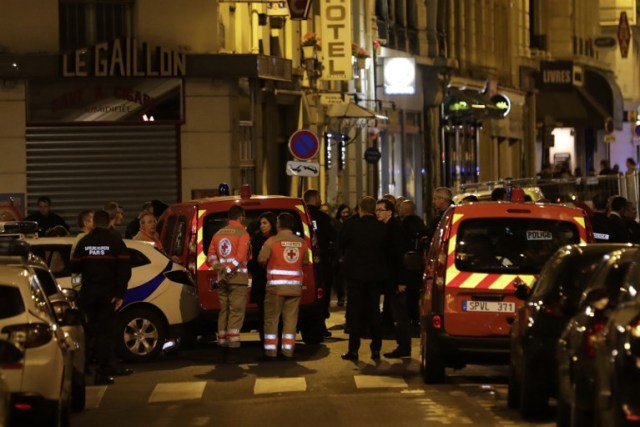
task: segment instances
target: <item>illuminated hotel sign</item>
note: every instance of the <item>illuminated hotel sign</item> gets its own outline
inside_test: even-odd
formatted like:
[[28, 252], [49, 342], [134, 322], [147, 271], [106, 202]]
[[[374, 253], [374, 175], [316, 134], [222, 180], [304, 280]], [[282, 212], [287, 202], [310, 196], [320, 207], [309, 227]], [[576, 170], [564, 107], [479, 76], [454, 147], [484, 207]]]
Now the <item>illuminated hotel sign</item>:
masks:
[[351, 80], [353, 77], [353, 70], [351, 54], [351, 0], [321, 0], [320, 4], [322, 21], [321, 25], [322, 33], [321, 43], [322, 47], [324, 69], [322, 73], [322, 79], [327, 80], [340, 81]]
[[142, 43], [142, 49], [138, 50], [135, 38], [126, 38], [97, 44], [89, 48], [80, 48], [71, 53], [65, 53], [62, 57], [62, 77], [186, 77], [186, 55], [161, 47], [153, 48], [146, 43]]
[[415, 93], [415, 58], [411, 57], [386, 57], [384, 60], [383, 74], [384, 84], [384, 93], [390, 95], [411, 95]]

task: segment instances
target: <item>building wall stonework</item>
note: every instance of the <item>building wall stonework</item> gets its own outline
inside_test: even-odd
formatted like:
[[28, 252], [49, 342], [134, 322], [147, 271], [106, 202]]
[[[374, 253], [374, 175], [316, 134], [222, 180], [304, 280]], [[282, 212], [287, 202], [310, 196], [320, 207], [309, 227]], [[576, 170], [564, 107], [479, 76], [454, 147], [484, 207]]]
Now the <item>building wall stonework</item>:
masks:
[[26, 163], [25, 140], [25, 85], [23, 81], [3, 81], [0, 87], [0, 129], [0, 147], [2, 147], [2, 155], [0, 155], [0, 192], [9, 193], [17, 193], [26, 192]]

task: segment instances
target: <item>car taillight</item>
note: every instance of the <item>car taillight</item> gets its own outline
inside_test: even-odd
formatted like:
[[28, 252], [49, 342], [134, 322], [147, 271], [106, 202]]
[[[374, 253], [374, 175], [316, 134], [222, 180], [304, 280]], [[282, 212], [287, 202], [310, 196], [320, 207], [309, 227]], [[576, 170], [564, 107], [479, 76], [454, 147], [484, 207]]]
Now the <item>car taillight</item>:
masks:
[[605, 323], [602, 321], [595, 321], [592, 325], [588, 326], [585, 335], [585, 349], [584, 353], [586, 357], [591, 358], [596, 358], [596, 349], [595, 344], [598, 338], [598, 336], [605, 327]]
[[195, 287], [195, 284], [190, 273], [185, 270], [174, 270], [163, 273], [165, 277], [170, 280], [187, 286]]
[[439, 315], [434, 315], [432, 318], [432, 325], [434, 329], [439, 329], [442, 327], [442, 323], [441, 316]]
[[317, 293], [317, 297], [316, 295], [317, 300], [322, 300], [324, 296], [324, 291], [322, 287], [318, 287], [316, 291]]
[[2, 333], [8, 334], [7, 340], [10, 342], [20, 350], [24, 351], [25, 349], [37, 347], [44, 345], [51, 341], [53, 335], [49, 325], [41, 323], [35, 323], [33, 324], [26, 324], [6, 326], [2, 329]]

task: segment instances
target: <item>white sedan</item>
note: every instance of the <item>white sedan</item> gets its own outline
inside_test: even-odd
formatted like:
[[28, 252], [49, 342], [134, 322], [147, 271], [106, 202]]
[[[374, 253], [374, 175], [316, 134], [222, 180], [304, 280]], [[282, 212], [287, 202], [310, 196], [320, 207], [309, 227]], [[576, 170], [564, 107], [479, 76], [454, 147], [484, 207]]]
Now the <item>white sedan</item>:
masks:
[[[122, 307], [118, 313], [116, 335], [116, 350], [122, 358], [132, 361], [148, 361], [158, 356], [168, 338], [182, 338], [188, 325], [198, 317], [199, 308], [195, 285], [188, 271], [179, 264], [174, 262], [150, 243], [124, 239], [131, 258], [132, 274]], [[71, 288], [70, 259], [71, 248], [76, 239], [72, 237], [53, 237], [51, 238], [31, 238], [25, 239], [31, 246], [33, 252], [43, 258], [58, 281], [63, 288]]]

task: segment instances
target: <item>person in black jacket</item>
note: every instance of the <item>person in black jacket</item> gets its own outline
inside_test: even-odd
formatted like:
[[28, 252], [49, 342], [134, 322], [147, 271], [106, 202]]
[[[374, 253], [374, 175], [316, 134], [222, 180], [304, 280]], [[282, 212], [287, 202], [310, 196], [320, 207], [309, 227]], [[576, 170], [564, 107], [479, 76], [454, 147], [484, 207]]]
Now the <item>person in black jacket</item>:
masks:
[[411, 338], [410, 323], [408, 314], [406, 274], [403, 264], [403, 256], [405, 251], [404, 234], [399, 218], [394, 215], [394, 205], [389, 199], [378, 199], [375, 210], [377, 219], [386, 225], [388, 235], [387, 252], [388, 256], [386, 257], [389, 275], [385, 292], [385, 297], [392, 312], [397, 344], [397, 348], [391, 352], [383, 354], [387, 358], [410, 358], [411, 348]]
[[[317, 277], [323, 288], [323, 314], [325, 318], [329, 318], [330, 313], [329, 309], [330, 305], [333, 277], [333, 270], [334, 246], [336, 238], [336, 233], [332, 218], [328, 215], [320, 210], [322, 202], [319, 191], [315, 189], [309, 189], [304, 192], [303, 199], [308, 208], [315, 227], [315, 233], [317, 244], [318, 254], [320, 259]], [[324, 325], [324, 337], [329, 337], [332, 335]]]
[[264, 304], [266, 289], [266, 280], [267, 282], [266, 268], [257, 261], [257, 257], [265, 242], [268, 238], [277, 234], [276, 221], [276, 215], [272, 212], [268, 211], [259, 215], [258, 220], [258, 228], [251, 238], [251, 244], [252, 258], [248, 261], [247, 266], [248, 270], [252, 277], [250, 297], [250, 302], [254, 303], [258, 306], [259, 320], [258, 330], [261, 340], [263, 339], [264, 311]]
[[612, 241], [612, 222], [607, 215], [607, 197], [602, 193], [596, 193], [592, 199], [592, 203], [593, 207], [591, 217], [591, 223], [594, 237], [597, 243], [608, 243]]
[[61, 226], [68, 231], [71, 229], [69, 227], [62, 217], [51, 211], [51, 199], [47, 196], [40, 196], [37, 201], [37, 206], [38, 210], [25, 218], [25, 221], [34, 221], [38, 223], [38, 235], [41, 237], [45, 236], [48, 230], [57, 226]]
[[133, 372], [129, 369], [116, 367], [114, 352], [114, 323], [117, 310], [121, 307], [131, 274], [130, 258], [123, 240], [109, 229], [109, 214], [103, 210], [97, 210], [93, 216], [94, 229], [82, 238], [77, 244], [71, 259], [71, 273], [80, 274], [82, 285], [79, 296], [79, 304], [87, 318], [86, 330], [87, 342], [92, 344], [98, 366], [96, 370], [95, 384], [113, 384], [113, 375], [127, 375]]
[[[404, 252], [413, 251], [422, 256], [427, 248], [425, 238], [427, 231], [426, 225], [422, 219], [416, 215], [416, 206], [414, 202], [410, 200], [406, 200], [401, 203], [398, 213], [403, 232], [403, 246]], [[405, 269], [406, 276], [404, 281], [407, 286], [407, 303], [410, 323], [414, 327], [414, 331], [418, 327], [420, 318], [419, 311], [419, 297], [422, 281], [423, 271], [409, 271]]]
[[382, 334], [381, 317], [379, 308], [380, 298], [383, 288], [389, 277], [387, 263], [388, 248], [389, 246], [387, 229], [385, 224], [375, 218], [376, 199], [366, 196], [359, 201], [359, 218], [345, 222], [339, 240], [339, 247], [344, 257], [342, 268], [345, 280], [347, 284], [347, 308], [348, 324], [350, 329], [348, 351], [342, 355], [342, 359], [355, 361], [359, 358], [358, 354], [361, 336], [367, 325], [370, 327], [371, 339], [370, 349], [372, 359], [379, 360], [382, 341]]

